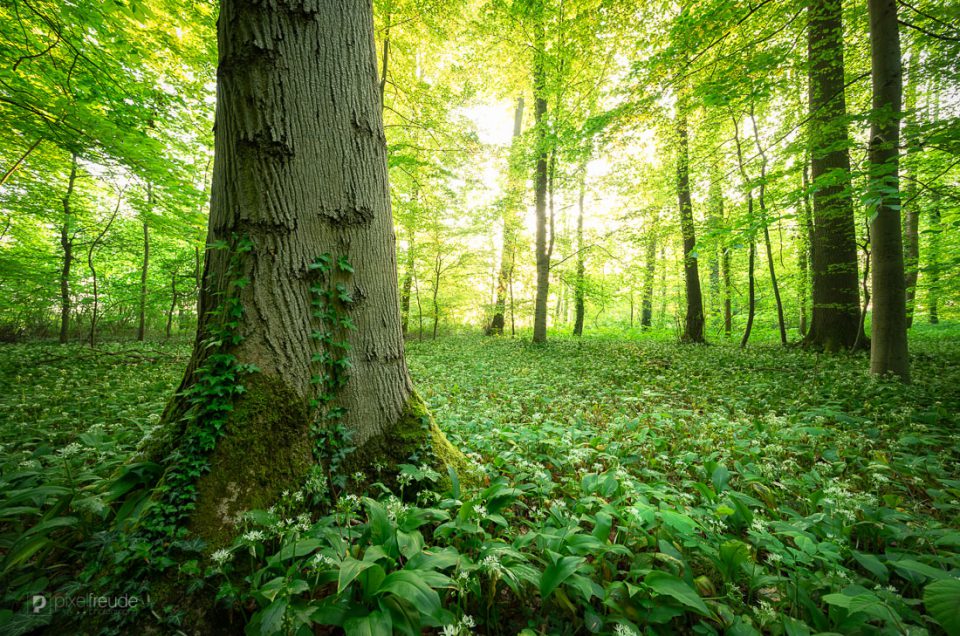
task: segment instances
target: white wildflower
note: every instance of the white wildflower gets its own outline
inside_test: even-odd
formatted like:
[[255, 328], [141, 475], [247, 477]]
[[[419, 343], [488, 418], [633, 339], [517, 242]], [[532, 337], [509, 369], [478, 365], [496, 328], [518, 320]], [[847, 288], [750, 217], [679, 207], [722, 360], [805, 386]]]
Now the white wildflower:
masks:
[[226, 549], [217, 549], [211, 556], [212, 560], [219, 566], [223, 565], [227, 562], [231, 560], [232, 556], [231, 552]]

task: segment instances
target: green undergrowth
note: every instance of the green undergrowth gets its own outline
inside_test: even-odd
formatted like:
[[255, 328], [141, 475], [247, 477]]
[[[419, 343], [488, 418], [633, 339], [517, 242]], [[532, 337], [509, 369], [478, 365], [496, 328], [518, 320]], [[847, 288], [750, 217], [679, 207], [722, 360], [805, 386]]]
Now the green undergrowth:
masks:
[[[320, 486], [282, 493], [275, 503], [242, 516], [232, 540], [216, 552], [180, 550], [169, 579], [181, 588], [216, 597], [235, 634], [313, 634], [338, 625], [349, 634], [431, 633], [534, 634], [957, 634], [960, 629], [960, 329], [949, 326], [917, 328], [912, 343], [914, 385], [869, 377], [865, 355], [828, 356], [760, 343], [743, 352], [733, 344], [684, 346], [638, 333], [635, 337], [555, 338], [543, 347], [508, 338], [452, 337], [408, 345], [408, 362], [420, 395], [449, 440], [465, 454], [483, 483], [468, 485], [413, 458], [397, 467], [391, 489], [348, 472], [342, 479], [345, 494], [326, 506], [316, 503]], [[108, 543], [101, 524], [111, 506], [103, 483], [151, 431], [186, 362], [186, 346], [116, 347], [111, 355], [88, 356], [82, 348], [14, 344], [0, 348], [0, 590], [0, 631], [19, 633], [67, 624], [81, 633], [92, 624], [81, 615], [31, 614], [32, 595], [85, 593], [77, 562]], [[187, 629], [190, 617], [175, 607], [155, 609], [164, 630]], [[97, 629], [122, 631], [111, 622], [97, 621]]]

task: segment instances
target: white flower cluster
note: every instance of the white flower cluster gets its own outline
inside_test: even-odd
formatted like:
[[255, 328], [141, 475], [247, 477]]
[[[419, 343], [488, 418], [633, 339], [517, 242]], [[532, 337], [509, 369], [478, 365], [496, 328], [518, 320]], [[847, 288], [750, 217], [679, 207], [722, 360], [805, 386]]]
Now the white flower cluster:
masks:
[[222, 567], [226, 563], [230, 561], [232, 557], [232, 555], [230, 551], [226, 549], [217, 549], [211, 556], [211, 558], [218, 567]]
[[464, 615], [457, 623], [444, 626], [442, 632], [441, 632], [443, 636], [460, 636], [472, 634], [472, 628], [475, 627], [475, 620], [469, 615]]
[[504, 570], [501, 561], [497, 555], [492, 554], [485, 557], [480, 564], [481, 568], [491, 574], [501, 574]]
[[83, 452], [86, 450], [86, 447], [76, 442], [72, 442], [63, 448], [58, 450], [57, 452], [60, 457], [65, 459]]

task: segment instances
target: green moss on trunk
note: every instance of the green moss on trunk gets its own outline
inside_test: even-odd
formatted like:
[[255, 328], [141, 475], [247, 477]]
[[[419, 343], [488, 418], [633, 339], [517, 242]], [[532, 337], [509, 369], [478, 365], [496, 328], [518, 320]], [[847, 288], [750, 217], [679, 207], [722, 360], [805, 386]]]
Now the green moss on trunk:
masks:
[[437, 424], [420, 396], [415, 392], [410, 395], [408, 403], [394, 427], [383, 435], [375, 437], [356, 450], [347, 458], [343, 470], [349, 474], [362, 471], [370, 481], [380, 481], [394, 489], [397, 485], [397, 465], [412, 462], [411, 457], [417, 456], [421, 464], [425, 463], [441, 475], [441, 483], [437, 486], [442, 490], [449, 487], [448, 468], [453, 467], [461, 481], [468, 483], [472, 480], [471, 468], [463, 454], [451, 444]]
[[310, 417], [306, 401], [278, 378], [257, 374], [247, 380], [245, 393], [238, 399], [225, 430], [210, 458], [210, 470], [197, 480], [198, 496], [195, 509], [190, 517], [189, 528], [214, 547], [228, 543], [234, 535], [234, 524], [243, 512], [256, 508], [268, 508], [286, 490], [296, 490], [302, 485], [311, 466], [314, 462], [309, 427]]

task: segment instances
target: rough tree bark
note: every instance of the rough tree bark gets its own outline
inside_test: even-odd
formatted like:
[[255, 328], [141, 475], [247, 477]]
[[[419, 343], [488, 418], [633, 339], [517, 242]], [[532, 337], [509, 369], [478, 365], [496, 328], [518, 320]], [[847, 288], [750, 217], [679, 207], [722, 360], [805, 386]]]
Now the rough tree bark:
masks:
[[808, 135], [810, 147], [814, 229], [812, 252], [812, 314], [811, 327], [804, 341], [806, 345], [828, 351], [849, 350], [859, 339], [859, 315], [858, 266], [854, 214], [851, 196], [849, 147], [844, 90], [842, 0], [810, 0], [808, 7], [809, 111]]
[[871, 325], [871, 372], [876, 374], [895, 373], [904, 383], [910, 380], [907, 329], [904, 260], [900, 219], [900, 198], [898, 173], [899, 155], [899, 129], [901, 116], [902, 86], [901, 54], [896, 0], [868, 0], [870, 23], [872, 93], [871, 136], [869, 150], [871, 197], [876, 203], [871, 229], [873, 267], [872, 280], [873, 311]]
[[63, 344], [68, 341], [71, 306], [70, 287], [70, 275], [73, 256], [73, 237], [72, 233], [74, 221], [72, 213], [71, 201], [74, 190], [77, 175], [78, 157], [76, 153], [71, 154], [71, 165], [66, 193], [62, 200], [64, 216], [60, 234], [60, 244], [63, 251], [63, 260], [60, 275], [60, 289], [61, 297], [59, 343]]
[[[251, 250], [211, 249], [206, 252], [196, 344], [179, 392], [166, 409], [171, 451], [195, 423], [184, 417], [190, 406], [182, 391], [195, 383], [197, 370], [213, 351], [203, 346], [212, 329], [213, 311], [227, 293], [235, 295], [243, 309], [235, 333], [243, 340], [226, 348], [239, 362], [254, 364], [260, 370], [244, 378], [244, 388], [209, 459], [209, 469], [197, 482], [198, 497], [188, 526], [213, 546], [229, 539], [229, 521], [242, 511], [269, 505], [283, 490], [299, 488], [314, 461], [310, 401], [316, 394], [314, 357], [326, 347], [311, 334], [319, 327], [312, 303], [320, 275], [312, 266], [322, 254], [352, 264], [353, 274], [334, 268], [329, 275], [354, 298], [347, 312], [357, 330], [343, 330], [352, 366], [347, 382], [329, 405], [344, 410], [339, 422], [353, 433], [351, 464], [372, 474], [376, 463], [384, 464], [388, 473], [418, 450], [435, 466], [460, 462], [460, 457], [428, 416], [410, 381], [404, 356], [398, 300], [394, 237], [387, 177], [385, 139], [379, 100], [371, 3], [361, 0], [309, 3], [286, 0], [222, 0], [218, 28], [219, 58], [214, 163], [208, 245], [248, 240]], [[229, 278], [240, 277], [248, 284], [234, 285]]]
[[524, 107], [524, 101], [521, 96], [516, 102], [511, 153], [511, 167], [510, 187], [504, 204], [502, 216], [502, 243], [501, 256], [497, 278], [494, 311], [491, 322], [486, 331], [488, 335], [502, 335], [505, 324], [505, 313], [508, 290], [508, 282], [509, 274], [513, 268], [513, 255], [515, 250], [517, 214], [516, 209], [519, 203], [520, 193], [512, 175], [520, 152], [519, 140], [522, 130], [522, 123]]
[[696, 242], [689, 178], [688, 135], [686, 114], [682, 110], [682, 106], [678, 105], [678, 112], [676, 125], [678, 141], [677, 172], [677, 188], [683, 244], [684, 268], [686, 296], [686, 312], [684, 328], [681, 338], [682, 342], [697, 343], [705, 343], [703, 305], [697, 258], [694, 253]]

